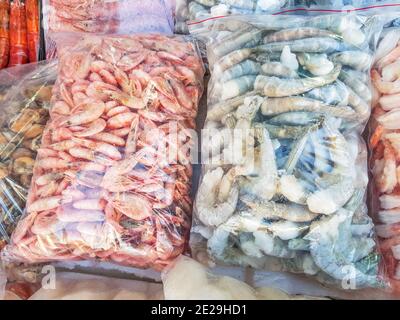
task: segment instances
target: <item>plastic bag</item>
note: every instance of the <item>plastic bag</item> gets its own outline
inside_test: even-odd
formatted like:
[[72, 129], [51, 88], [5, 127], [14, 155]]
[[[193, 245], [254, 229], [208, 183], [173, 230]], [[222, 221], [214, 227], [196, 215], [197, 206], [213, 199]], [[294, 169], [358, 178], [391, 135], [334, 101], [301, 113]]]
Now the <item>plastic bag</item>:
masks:
[[377, 50], [375, 64], [371, 74], [373, 84], [375, 88], [373, 100], [373, 116], [370, 123], [370, 147], [372, 154], [370, 161], [370, 167], [374, 180], [371, 190], [372, 212], [378, 222], [376, 229], [380, 240], [380, 246], [384, 259], [388, 275], [391, 280], [391, 288], [396, 294], [400, 294], [400, 239], [399, 184], [398, 154], [400, 150], [398, 129], [400, 129], [398, 118], [399, 112], [399, 95], [400, 91], [397, 86], [398, 81], [398, 71], [400, 67], [400, 48], [398, 44], [400, 38], [399, 17], [386, 25], [381, 37]]
[[160, 269], [184, 250], [190, 227], [191, 205], [190, 193], [192, 169], [190, 161], [191, 129], [195, 128], [198, 101], [202, 93], [203, 66], [194, 43], [185, 41], [184, 37], [169, 37], [160, 35], [110, 36], [85, 35], [76, 46], [70, 48], [60, 57], [58, 79], [54, 88], [49, 121], [42, 140], [42, 147], [34, 168], [34, 176], [27, 202], [27, 214], [18, 225], [12, 237], [12, 246], [5, 249], [6, 256], [28, 262], [93, 259], [106, 260], [143, 268], [152, 267]]
[[8, 283], [7, 274], [0, 268], [0, 300], [24, 300], [28, 298], [38, 289], [37, 286], [29, 283], [20, 282], [16, 282]]
[[28, 299], [31, 300], [159, 300], [163, 298], [162, 287], [160, 284], [139, 281], [87, 275], [70, 273], [57, 273], [55, 289], [49, 289], [41, 288]]
[[1, 178], [0, 183], [0, 203], [1, 207], [0, 226], [0, 249], [7, 243], [12, 232], [25, 207], [25, 203], [33, 172], [33, 166], [40, 143], [44, 127], [49, 117], [48, 110], [50, 106], [51, 90], [56, 78], [56, 62], [43, 63], [21, 66], [0, 71], [0, 84], [10, 84], [3, 87], [3, 98], [0, 102], [0, 156], [1, 160], [0, 165]]
[[222, 276], [211, 273], [205, 266], [185, 256], [180, 256], [171, 267], [164, 271], [162, 276], [164, 287], [164, 295], [166, 300], [301, 300], [314, 299], [310, 297], [300, 296], [290, 296], [284, 292], [278, 289], [265, 287], [254, 289], [244, 282], [228, 276]]
[[376, 18], [337, 14], [313, 17], [295, 16], [274, 16], [228, 17], [206, 22], [195, 22], [190, 26], [195, 34], [208, 39], [207, 49], [211, 75], [208, 91], [208, 112], [202, 141], [203, 175], [196, 197], [194, 222], [191, 240], [193, 253], [207, 242], [208, 255], [214, 260], [220, 263], [290, 271], [314, 276], [324, 283], [356, 288], [382, 285], [378, 265], [381, 257], [377, 254], [372, 222], [368, 215], [365, 198], [368, 181], [367, 156], [365, 143], [360, 136], [370, 115], [371, 93], [368, 74], [374, 53], [374, 38], [381, 30]]
[[359, 8], [367, 6], [379, 4], [387, 0], [291, 0], [292, 6], [300, 6], [305, 7], [323, 9], [321, 8], [332, 9], [344, 9]]
[[148, 1], [126, 0], [82, 0], [76, 1], [66, 0], [44, 0], [43, 13], [44, 17], [43, 22], [46, 41], [46, 55], [48, 59], [55, 57], [56, 53], [55, 43], [50, 33], [57, 32], [81, 32], [88, 33], [121, 34], [144, 33], [149, 32], [171, 34], [173, 33], [173, 0], [154, 0]]
[[157, 283], [150, 283], [142, 281], [90, 275], [77, 273], [57, 272], [55, 279], [55, 283], [50, 284], [46, 283], [41, 285], [21, 282], [11, 282], [6, 287], [4, 300], [154, 300], [163, 300], [162, 286]]
[[7, 278], [5, 273], [0, 266], [0, 300], [3, 300], [5, 295], [5, 287], [7, 282]]
[[205, 0], [176, 0], [176, 18], [175, 31], [178, 33], [187, 33], [188, 29], [186, 23], [192, 20], [206, 19], [212, 17], [225, 16], [231, 14], [251, 14], [270, 13], [275, 12], [288, 5], [289, 0], [212, 0], [211, 1]]

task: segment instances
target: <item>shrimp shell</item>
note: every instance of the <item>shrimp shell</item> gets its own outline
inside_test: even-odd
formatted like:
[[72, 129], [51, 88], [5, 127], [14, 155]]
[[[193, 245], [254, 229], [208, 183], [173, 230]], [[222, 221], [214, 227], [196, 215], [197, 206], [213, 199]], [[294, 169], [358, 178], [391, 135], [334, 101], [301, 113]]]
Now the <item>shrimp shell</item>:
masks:
[[293, 111], [304, 111], [321, 113], [337, 117], [351, 120], [356, 118], [356, 114], [352, 108], [348, 107], [343, 107], [326, 105], [320, 101], [306, 98], [302, 97], [298, 97], [294, 96], [295, 97], [271, 98], [266, 100], [261, 107], [261, 110], [264, 115], [269, 116], [279, 115], [280, 114]]

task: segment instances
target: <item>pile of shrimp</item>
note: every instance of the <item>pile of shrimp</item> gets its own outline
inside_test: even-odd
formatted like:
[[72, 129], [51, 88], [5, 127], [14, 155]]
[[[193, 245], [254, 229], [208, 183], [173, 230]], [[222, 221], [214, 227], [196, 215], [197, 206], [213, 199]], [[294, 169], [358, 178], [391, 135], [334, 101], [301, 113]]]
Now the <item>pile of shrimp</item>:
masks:
[[209, 37], [207, 51], [210, 64], [211, 76], [208, 88], [208, 112], [202, 142], [204, 173], [196, 198], [195, 213], [198, 223], [193, 228], [193, 247], [201, 249], [196, 240], [202, 238], [212, 259], [220, 263], [267, 268], [278, 265], [280, 269], [314, 276], [325, 283], [341, 285], [346, 276], [346, 269], [354, 271], [354, 278], [357, 288], [380, 286], [379, 255], [376, 250], [372, 221], [369, 217], [365, 200], [368, 182], [367, 153], [366, 145], [361, 136], [370, 113], [371, 93], [368, 74], [373, 61], [374, 49], [369, 43], [370, 28], [375, 24], [375, 19], [353, 15], [325, 15], [316, 17], [285, 16], [251, 17], [238, 16], [215, 19], [208, 31], [197, 24], [201, 36]]
[[383, 254], [386, 267], [393, 289], [400, 294], [400, 132], [400, 53], [400, 28], [386, 28], [379, 44], [374, 69], [370, 72], [375, 91], [373, 115], [370, 127], [372, 131], [370, 139], [370, 146], [372, 154], [370, 165], [374, 178], [373, 193], [373, 214], [378, 221], [377, 234], [380, 238], [380, 248]]
[[27, 215], [21, 220], [12, 236], [10, 247], [6, 247], [7, 255], [23, 261], [34, 262], [95, 258], [143, 268], [150, 267], [161, 269], [184, 250], [190, 225], [191, 205], [190, 193], [192, 170], [190, 159], [190, 148], [199, 98], [202, 94], [203, 66], [194, 45], [178, 37], [169, 37], [158, 35], [138, 35], [128, 37], [86, 36], [79, 44], [68, 50], [60, 57], [58, 79], [53, 90], [50, 120], [45, 129], [33, 173], [33, 180], [27, 202]]
[[38, 0], [13, 0], [10, 4], [9, 0], [0, 0], [0, 69], [9, 66], [21, 65], [30, 62], [36, 62], [38, 58], [39, 20], [39, 13]]

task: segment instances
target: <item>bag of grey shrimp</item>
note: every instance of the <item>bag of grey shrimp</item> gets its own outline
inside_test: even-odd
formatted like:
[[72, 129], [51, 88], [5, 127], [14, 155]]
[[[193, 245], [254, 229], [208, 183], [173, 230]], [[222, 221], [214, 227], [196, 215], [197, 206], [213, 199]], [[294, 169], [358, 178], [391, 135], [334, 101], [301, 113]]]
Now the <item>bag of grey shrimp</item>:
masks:
[[371, 93], [369, 73], [374, 54], [376, 39], [381, 29], [381, 22], [378, 18], [348, 14], [313, 16], [239, 16], [219, 18], [205, 22], [193, 22], [190, 27], [193, 34], [206, 41], [211, 77], [208, 89], [208, 110], [202, 140], [202, 176], [196, 196], [190, 246], [196, 259], [211, 263], [246, 266], [273, 271], [287, 271], [311, 276], [328, 285], [354, 289], [385, 286], [372, 221], [368, 215], [366, 200], [368, 177], [366, 145], [361, 135], [371, 112]]
[[[192, 169], [190, 158], [198, 104], [203, 88], [204, 68], [195, 42], [180, 36], [167, 36], [159, 34], [138, 34], [126, 36], [78, 35], [74, 44], [59, 33], [59, 53], [58, 76], [52, 92], [50, 118], [43, 133], [42, 144], [35, 164], [25, 212], [3, 253], [3, 260], [32, 264], [59, 261], [92, 260], [113, 262], [133, 267], [161, 269], [186, 249], [191, 222], [192, 201], [190, 196]], [[68, 48], [63, 48], [63, 42], [68, 43]]]

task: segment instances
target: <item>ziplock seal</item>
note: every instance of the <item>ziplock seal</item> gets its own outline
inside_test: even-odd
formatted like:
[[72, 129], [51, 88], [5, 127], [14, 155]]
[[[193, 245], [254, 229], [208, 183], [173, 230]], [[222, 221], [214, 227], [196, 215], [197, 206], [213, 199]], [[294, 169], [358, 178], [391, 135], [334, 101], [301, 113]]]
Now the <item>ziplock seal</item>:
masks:
[[[363, 11], [380, 8], [391, 7], [400, 7], [400, 4], [394, 4], [389, 4], [369, 6], [343, 10], [337, 9], [320, 9], [300, 8], [290, 9], [282, 11], [276, 13], [266, 14], [267, 15], [280, 15], [303, 11], [301, 12], [332, 13], [348, 13], [352, 12]], [[217, 16], [197, 21], [191, 21], [186, 24], [191, 25], [195, 25], [203, 23], [209, 21], [221, 19], [226, 18], [233, 15], [225, 15], [221, 16]]]

